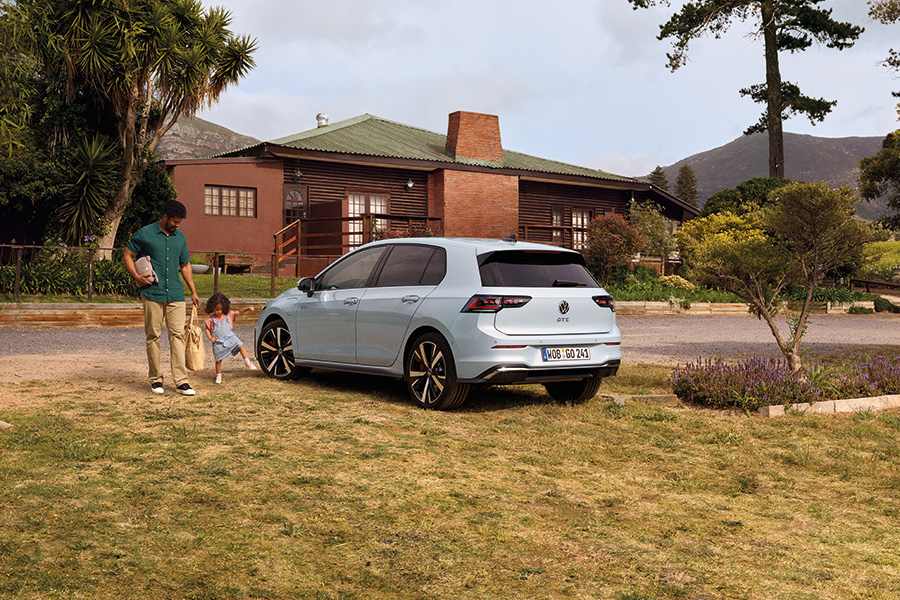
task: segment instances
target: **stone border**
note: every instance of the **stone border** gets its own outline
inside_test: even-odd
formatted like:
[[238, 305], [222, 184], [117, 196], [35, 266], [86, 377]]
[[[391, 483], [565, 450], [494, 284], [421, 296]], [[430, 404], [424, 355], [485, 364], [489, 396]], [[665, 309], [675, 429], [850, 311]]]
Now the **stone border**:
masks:
[[882, 396], [824, 401], [812, 403], [802, 403], [785, 406], [781, 405], [759, 407], [758, 412], [767, 417], [784, 416], [793, 412], [815, 414], [829, 414], [900, 408], [900, 395], [886, 395]]
[[[752, 316], [746, 303], [726, 303], [692, 302], [687, 310], [668, 302], [650, 301], [616, 301], [616, 311], [618, 315], [627, 316], [652, 315], [672, 315], [676, 314], [697, 315], [736, 315]], [[861, 302], [845, 303], [817, 302], [812, 303], [811, 314], [848, 314], [851, 306], [857, 306], [874, 310], [874, 301], [859, 301]]]

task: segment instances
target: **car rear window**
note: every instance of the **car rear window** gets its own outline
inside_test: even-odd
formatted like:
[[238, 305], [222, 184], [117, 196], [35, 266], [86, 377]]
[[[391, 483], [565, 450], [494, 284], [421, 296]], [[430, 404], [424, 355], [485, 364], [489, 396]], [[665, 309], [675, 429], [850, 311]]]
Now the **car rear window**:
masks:
[[583, 287], [596, 288], [600, 286], [586, 268], [582, 256], [576, 253], [565, 252], [516, 250], [495, 252], [479, 256], [480, 273], [482, 285], [488, 287]]

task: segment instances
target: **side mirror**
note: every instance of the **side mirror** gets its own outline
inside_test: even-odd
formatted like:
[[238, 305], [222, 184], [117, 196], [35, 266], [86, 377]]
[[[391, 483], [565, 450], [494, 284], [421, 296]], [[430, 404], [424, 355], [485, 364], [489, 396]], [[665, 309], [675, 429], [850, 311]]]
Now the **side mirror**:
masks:
[[302, 279], [298, 282], [297, 287], [300, 291], [304, 292], [308, 297], [312, 296], [315, 290], [315, 277], [307, 277]]

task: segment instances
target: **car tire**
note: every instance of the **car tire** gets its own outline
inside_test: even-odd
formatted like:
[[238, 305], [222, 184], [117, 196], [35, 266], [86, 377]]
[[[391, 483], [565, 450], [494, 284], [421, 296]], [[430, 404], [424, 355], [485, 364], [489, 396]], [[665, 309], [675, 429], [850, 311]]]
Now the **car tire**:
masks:
[[297, 367], [294, 360], [292, 337], [286, 324], [281, 320], [276, 320], [268, 323], [263, 327], [256, 346], [256, 357], [261, 369], [270, 377], [277, 380], [291, 380], [308, 373], [311, 369]]
[[419, 337], [410, 348], [405, 359], [405, 377], [410, 396], [417, 405], [423, 408], [439, 410], [447, 410], [459, 407], [463, 404], [470, 390], [470, 385], [457, 381], [454, 358], [447, 342], [439, 333], [428, 333]]
[[602, 377], [590, 377], [583, 380], [559, 382], [545, 383], [544, 386], [548, 394], [555, 400], [559, 402], [574, 403], [583, 403], [589, 400], [595, 396], [602, 382]]

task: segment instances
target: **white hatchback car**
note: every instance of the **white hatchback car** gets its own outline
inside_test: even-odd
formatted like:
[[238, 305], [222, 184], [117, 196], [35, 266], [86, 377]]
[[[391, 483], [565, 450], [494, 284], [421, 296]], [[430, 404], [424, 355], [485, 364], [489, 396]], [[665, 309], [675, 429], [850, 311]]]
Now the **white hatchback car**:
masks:
[[473, 385], [542, 383], [551, 397], [562, 401], [583, 402], [595, 395], [603, 377], [615, 375], [621, 360], [620, 333], [616, 325], [614, 301], [587, 271], [582, 254], [554, 246], [505, 240], [450, 238], [409, 238], [373, 242], [350, 252], [316, 276], [301, 279], [296, 287], [271, 300], [259, 315], [255, 335], [256, 358], [267, 376], [286, 380], [319, 369], [391, 376], [405, 379], [412, 399], [423, 408], [450, 409], [461, 405]]

